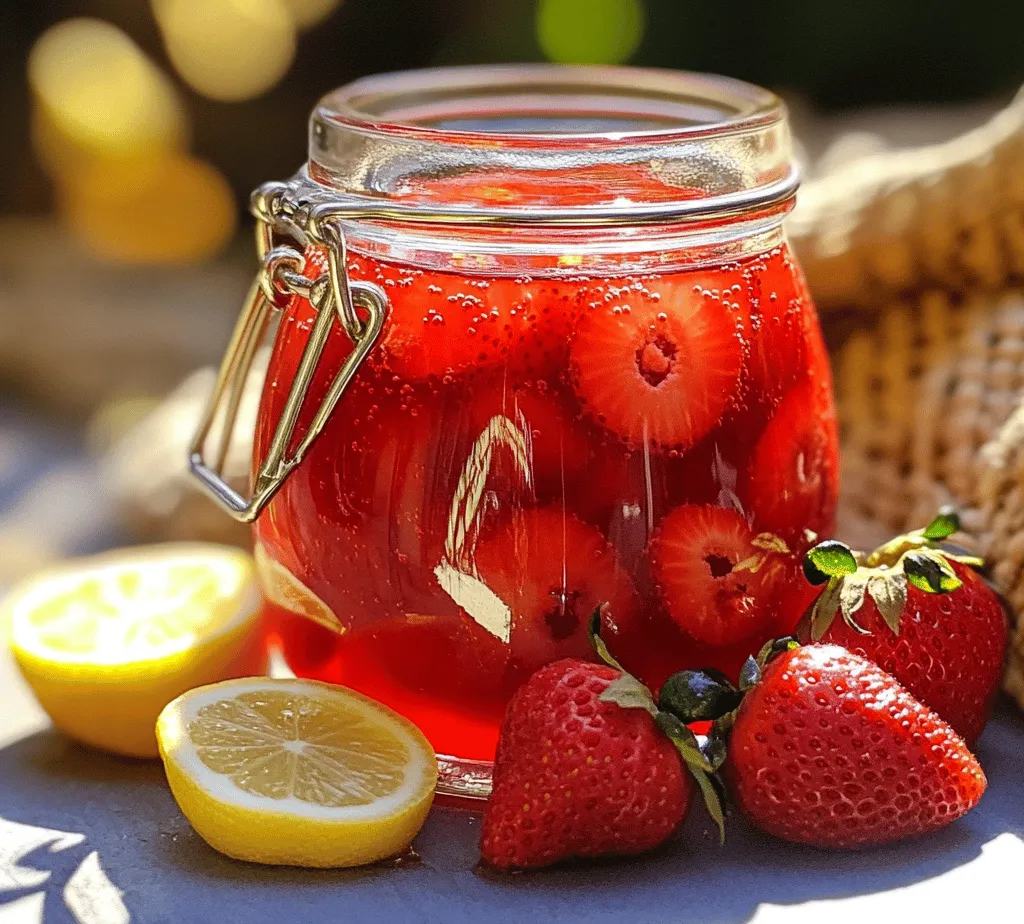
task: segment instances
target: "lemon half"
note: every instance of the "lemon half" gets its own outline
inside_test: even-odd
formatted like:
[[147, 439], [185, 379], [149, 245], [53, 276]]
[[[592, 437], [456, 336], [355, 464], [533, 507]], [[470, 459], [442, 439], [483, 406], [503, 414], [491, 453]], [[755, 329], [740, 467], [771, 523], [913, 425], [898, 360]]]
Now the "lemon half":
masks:
[[41, 574], [14, 591], [5, 603], [11, 622], [11, 647], [22, 673], [55, 725], [67, 734], [87, 744], [131, 756], [156, 757], [155, 721], [165, 705], [184, 691], [209, 682], [260, 672], [265, 668], [265, 648], [259, 630], [261, 600], [251, 557], [236, 549], [209, 544], [177, 543], [121, 550], [79, 560]]
[[225, 682], [188, 692], [167, 706], [158, 720], [157, 734], [171, 790], [185, 816], [202, 838], [215, 849], [234, 858], [260, 863], [323, 867], [355, 866], [393, 856], [405, 850], [421, 827], [432, 804], [437, 775], [435, 754], [418, 727], [381, 704], [349, 689], [313, 681], [253, 678]]

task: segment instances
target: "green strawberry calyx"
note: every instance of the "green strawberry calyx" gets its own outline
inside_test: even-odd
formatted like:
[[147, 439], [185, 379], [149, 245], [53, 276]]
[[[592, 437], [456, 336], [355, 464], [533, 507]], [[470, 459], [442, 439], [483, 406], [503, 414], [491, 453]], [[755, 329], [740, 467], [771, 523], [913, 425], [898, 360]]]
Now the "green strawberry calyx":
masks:
[[600, 695], [601, 701], [614, 703], [622, 708], [636, 708], [648, 712], [658, 727], [674, 744], [688, 770], [698, 785], [709, 813], [718, 826], [721, 844], [725, 842], [724, 791], [716, 774], [724, 758], [724, 750], [719, 757], [714, 748], [702, 747], [697, 737], [686, 725], [686, 721], [700, 721], [692, 718], [685, 720], [656, 701], [650, 690], [641, 681], [624, 669], [611, 653], [600, 634], [603, 613], [609, 606], [605, 603], [595, 609], [589, 624], [589, 636], [593, 647], [601, 661], [621, 673]]
[[741, 704], [747, 693], [760, 682], [765, 665], [775, 657], [799, 647], [798, 641], [793, 636], [768, 641], [755, 656], [749, 656], [741, 670], [737, 687], [722, 672], [711, 668], [700, 670], [684, 670], [670, 676], [663, 685], [659, 694], [657, 707], [662, 718], [659, 723], [662, 727], [678, 725], [685, 729], [690, 722], [711, 721], [711, 729], [700, 745], [700, 750], [712, 771], [708, 776], [709, 788], [715, 793], [720, 806], [727, 804], [726, 790], [719, 772], [726, 759], [728, 739]]
[[811, 641], [820, 641], [840, 613], [847, 625], [860, 634], [870, 634], [857, 622], [856, 615], [870, 595], [888, 628], [898, 636], [908, 597], [908, 586], [929, 594], [955, 593], [963, 584], [951, 564], [957, 562], [979, 570], [985, 565], [982, 559], [948, 545], [945, 541], [960, 529], [959, 517], [953, 509], [944, 507], [926, 527], [894, 538], [867, 555], [853, 551], [847, 546], [835, 540], [821, 542], [808, 551], [804, 560], [804, 573], [810, 583], [825, 586], [808, 613]]

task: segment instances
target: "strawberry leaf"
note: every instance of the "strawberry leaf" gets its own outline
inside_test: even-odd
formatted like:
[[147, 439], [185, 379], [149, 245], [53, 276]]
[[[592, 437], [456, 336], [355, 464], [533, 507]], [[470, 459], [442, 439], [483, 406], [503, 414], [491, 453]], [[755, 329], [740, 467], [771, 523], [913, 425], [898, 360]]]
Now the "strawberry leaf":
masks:
[[711, 765], [700, 748], [693, 732], [677, 717], [667, 712], [659, 711], [655, 718], [656, 723], [663, 732], [673, 741], [684, 761], [691, 770], [700, 770], [708, 773], [713, 772]]
[[749, 656], [742, 667], [739, 676], [739, 689], [744, 692], [748, 691], [760, 681], [761, 677], [761, 668], [754, 657]]
[[588, 627], [588, 635], [592, 646], [597, 654], [604, 663], [623, 673], [627, 673], [621, 665], [611, 654], [607, 646], [600, 635], [603, 614], [609, 606], [607, 602], [596, 607], [592, 614]]
[[934, 541], [942, 541], [960, 530], [960, 522], [957, 512], [951, 507], [943, 507], [936, 516], [924, 529], [921, 534], [924, 538]]
[[985, 560], [968, 549], [955, 543], [942, 542], [938, 548], [944, 558], [950, 561], [956, 561], [979, 572], [984, 570], [985, 565]]
[[663, 684], [659, 694], [658, 703], [660, 709], [668, 711], [685, 723], [700, 721], [713, 721], [737, 708], [742, 700], [742, 694], [722, 675], [713, 676], [711, 672], [703, 671], [684, 670], [670, 676]]
[[701, 790], [707, 810], [718, 827], [720, 844], [724, 845], [726, 840], [724, 812], [720, 795], [716, 788], [710, 775], [702, 772], [692, 774]]
[[800, 647], [798, 640], [792, 636], [786, 636], [778, 638], [771, 639], [765, 643], [759, 651], [755, 659], [759, 667], [763, 669], [766, 664], [773, 658], [778, 655], [795, 649]]
[[939, 553], [925, 549], [908, 552], [903, 559], [903, 569], [909, 582], [915, 587], [925, 592], [935, 594], [949, 593], [961, 587], [962, 583], [944, 557]]
[[717, 773], [724, 764], [727, 756], [727, 747], [723, 738], [713, 735], [707, 737], [701, 749], [710, 766]]
[[676, 716], [666, 712], [659, 712], [656, 718], [657, 725], [670, 739], [677, 749], [682, 759], [701, 790], [706, 807], [718, 826], [721, 844], [725, 843], [725, 822], [722, 801], [712, 779], [714, 771], [711, 763], [700, 748], [694, 735]]
[[656, 717], [658, 711], [651, 693], [647, 687], [629, 673], [622, 673], [600, 694], [599, 700], [603, 702], [612, 702], [623, 708], [629, 709], [636, 708], [646, 710], [652, 717]]
[[863, 572], [846, 576], [840, 589], [840, 608], [845, 622], [852, 628], [860, 634], [870, 634], [854, 619], [854, 614], [860, 610], [864, 602], [870, 577]]
[[815, 642], [820, 641], [831, 626], [839, 609], [843, 578], [832, 578], [825, 589], [815, 602], [811, 614], [811, 639]]
[[907, 576], [896, 571], [889, 574], [872, 576], [868, 582], [867, 590], [878, 609], [886, 624], [894, 634], [899, 635], [900, 629], [901, 617], [907, 601]]
[[804, 559], [804, 572], [810, 583], [817, 585], [825, 583], [828, 579], [854, 574], [859, 566], [851, 548], [836, 540], [826, 540], [808, 551]]

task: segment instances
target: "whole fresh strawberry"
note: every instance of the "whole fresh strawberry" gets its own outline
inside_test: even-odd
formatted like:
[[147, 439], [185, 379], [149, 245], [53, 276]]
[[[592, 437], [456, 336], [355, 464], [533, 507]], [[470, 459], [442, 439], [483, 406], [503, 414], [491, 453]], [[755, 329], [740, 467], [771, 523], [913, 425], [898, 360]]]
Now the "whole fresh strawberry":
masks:
[[756, 659], [750, 657], [742, 672], [738, 691], [724, 676], [685, 670], [669, 678], [659, 694], [659, 708], [674, 713], [681, 721], [714, 720], [702, 752], [711, 765], [720, 767], [732, 803], [756, 826], [785, 840], [831, 848], [859, 847], [918, 836], [949, 824], [978, 804], [987, 782], [975, 758], [950, 726], [874, 663], [835, 645], [800, 646], [793, 637], [767, 643]]
[[973, 568], [982, 566], [980, 559], [958, 554], [940, 544], [960, 527], [955, 513], [945, 509], [927, 528], [896, 538], [868, 555], [859, 555], [834, 540], [820, 544], [806, 554], [805, 573], [812, 582], [827, 584], [798, 633], [801, 641], [832, 642], [873, 661], [900, 681], [915, 697], [939, 714], [971, 746], [983, 730], [998, 694], [1007, 639], [1007, 622], [999, 597]]
[[794, 640], [777, 654], [762, 667], [751, 660], [745, 672], [746, 695], [737, 710], [717, 726], [730, 725], [724, 774], [734, 804], [754, 825], [785, 840], [832, 848], [878, 844], [917, 836], [945, 826], [976, 806], [986, 787], [985, 777], [975, 758], [952, 729], [873, 662], [833, 645], [798, 646]]
[[658, 710], [646, 688], [616, 665], [598, 638], [598, 651], [611, 663], [595, 664], [573, 659], [560, 660], [537, 671], [512, 697], [501, 729], [493, 774], [493, 789], [484, 814], [480, 846], [484, 860], [498, 869], [537, 868], [569, 858], [640, 854], [661, 844], [677, 829], [690, 806], [694, 775], [698, 777], [720, 825], [721, 813], [707, 774], [712, 771], [690, 732], [675, 717]]

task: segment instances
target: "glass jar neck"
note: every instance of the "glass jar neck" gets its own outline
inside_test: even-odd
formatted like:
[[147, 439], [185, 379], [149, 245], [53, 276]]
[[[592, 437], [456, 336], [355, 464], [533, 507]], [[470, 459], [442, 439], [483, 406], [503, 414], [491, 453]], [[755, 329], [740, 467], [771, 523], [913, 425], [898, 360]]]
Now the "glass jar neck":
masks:
[[488, 272], [558, 272], [586, 265], [629, 264], [631, 271], [698, 260], [718, 262], [772, 246], [781, 238], [781, 220], [791, 206], [797, 182], [784, 106], [772, 93], [738, 81], [681, 72], [620, 68], [521, 65], [426, 70], [364, 78], [325, 96], [311, 118], [309, 163], [298, 179], [298, 193], [311, 203], [335, 209], [352, 248], [422, 265], [449, 264], [461, 255]]

